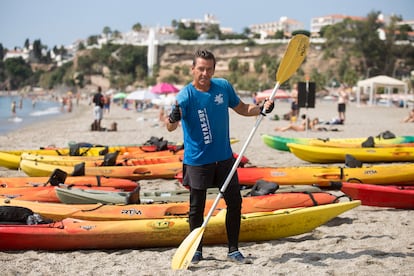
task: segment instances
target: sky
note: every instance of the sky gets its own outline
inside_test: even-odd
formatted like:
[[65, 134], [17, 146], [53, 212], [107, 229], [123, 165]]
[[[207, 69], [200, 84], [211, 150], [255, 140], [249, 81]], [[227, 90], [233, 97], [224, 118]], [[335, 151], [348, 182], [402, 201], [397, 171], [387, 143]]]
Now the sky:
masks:
[[79, 39], [85, 39], [92, 35], [99, 35], [106, 25], [113, 31], [127, 32], [131, 30], [134, 24], [139, 23], [143, 26], [153, 27], [162, 26], [170, 26], [172, 21], [184, 18], [189, 19], [203, 19], [205, 14], [213, 14], [220, 22], [220, 26], [231, 28], [236, 32], [241, 33], [243, 29], [251, 25], [276, 21], [285, 16], [300, 21], [309, 31], [311, 18], [335, 14], [358, 16], [364, 16], [373, 11], [381, 12], [385, 15], [400, 15], [405, 20], [414, 20], [414, 0], [262, 0], [211, 0], [207, 1], [189, 0], [74, 0], [67, 1], [55, 0], [1, 0], [0, 21], [0, 42], [6, 48], [22, 47], [26, 39], [33, 41], [39, 39], [43, 45], [47, 45], [50, 49], [56, 46], [69, 45]]

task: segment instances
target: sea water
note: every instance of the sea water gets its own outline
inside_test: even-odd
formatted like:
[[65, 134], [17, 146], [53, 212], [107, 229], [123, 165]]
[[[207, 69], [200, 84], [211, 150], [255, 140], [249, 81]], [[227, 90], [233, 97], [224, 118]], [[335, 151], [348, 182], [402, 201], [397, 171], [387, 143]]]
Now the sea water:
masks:
[[[0, 135], [10, 132], [31, 124], [56, 117], [56, 116], [61, 115], [61, 104], [56, 101], [48, 100], [39, 98], [34, 101], [29, 97], [13, 96], [0, 96]], [[16, 114], [12, 115], [11, 106], [13, 101], [16, 101]]]

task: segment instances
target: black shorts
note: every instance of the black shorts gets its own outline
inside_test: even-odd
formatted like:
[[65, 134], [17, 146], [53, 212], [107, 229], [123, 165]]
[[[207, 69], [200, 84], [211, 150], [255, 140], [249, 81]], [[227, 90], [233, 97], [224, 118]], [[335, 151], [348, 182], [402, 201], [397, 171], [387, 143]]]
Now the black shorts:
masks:
[[345, 112], [346, 111], [346, 107], [345, 103], [339, 103], [338, 106], [338, 112]]
[[[183, 165], [183, 186], [189, 186], [194, 189], [200, 190], [204, 190], [215, 187], [221, 188], [233, 166], [235, 160], [232, 156], [232, 158], [226, 160], [204, 165], [199, 166]], [[233, 176], [228, 186], [235, 185], [239, 186], [238, 176], [236, 171]]]

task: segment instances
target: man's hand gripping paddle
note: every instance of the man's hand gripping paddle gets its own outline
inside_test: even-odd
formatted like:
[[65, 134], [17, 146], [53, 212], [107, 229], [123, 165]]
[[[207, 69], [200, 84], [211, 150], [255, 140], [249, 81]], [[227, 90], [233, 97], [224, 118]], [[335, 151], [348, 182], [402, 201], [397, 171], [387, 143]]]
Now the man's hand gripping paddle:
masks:
[[[191, 232], [180, 245], [173, 257], [171, 265], [171, 269], [187, 269], [196, 250], [201, 240], [208, 222], [217, 206], [222, 195], [225, 191], [233, 176], [240, 162], [242, 157], [262, 120], [264, 115], [260, 114], [240, 153], [239, 154], [220, 191], [209, 211], [202, 225]], [[276, 84], [269, 99], [272, 101], [280, 85], [290, 78], [297, 70], [302, 63], [306, 56], [309, 45], [309, 32], [299, 32], [294, 34], [288, 45], [285, 53], [282, 59], [276, 74]]]

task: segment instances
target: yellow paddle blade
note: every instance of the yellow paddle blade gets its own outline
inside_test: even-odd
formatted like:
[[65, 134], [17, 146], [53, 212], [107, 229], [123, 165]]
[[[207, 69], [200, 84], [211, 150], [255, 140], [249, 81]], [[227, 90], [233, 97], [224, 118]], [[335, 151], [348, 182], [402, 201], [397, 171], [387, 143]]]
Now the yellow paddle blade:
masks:
[[201, 241], [205, 229], [206, 228], [202, 226], [193, 230], [184, 240], [180, 245], [176, 251], [172, 259], [171, 268], [175, 270], [182, 269], [187, 269], [197, 248]]
[[285, 53], [282, 59], [276, 74], [276, 81], [281, 84], [291, 77], [297, 70], [302, 63], [306, 56], [309, 45], [309, 36], [302, 33], [300, 33], [293, 36], [289, 43]]

